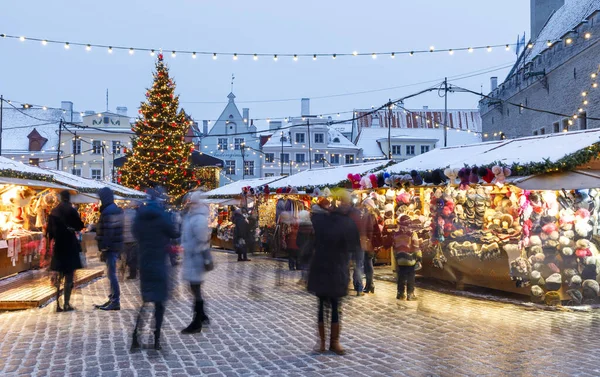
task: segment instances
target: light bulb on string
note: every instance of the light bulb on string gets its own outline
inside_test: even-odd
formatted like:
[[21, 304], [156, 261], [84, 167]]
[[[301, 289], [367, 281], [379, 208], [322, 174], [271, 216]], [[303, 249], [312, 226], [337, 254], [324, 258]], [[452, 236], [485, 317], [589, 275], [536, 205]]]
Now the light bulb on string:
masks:
[[278, 57], [276, 53], [273, 58], [274, 61], [277, 61], [278, 59]]
[[510, 46], [508, 43], [505, 47], [506, 52], [507, 51], [510, 51]]
[[256, 60], [254, 61], [258, 60], [258, 55], [256, 54], [253, 55], [253, 60]]
[[584, 35], [585, 40], [586, 39], [590, 39], [591, 38], [591, 34], [590, 32], [586, 32]]
[[376, 53], [372, 53], [372, 58], [375, 59], [377, 58], [377, 54]]
[[434, 52], [435, 48], [434, 46], [430, 46], [429, 51], [430, 52]]
[[411, 51], [409, 54], [411, 57], [414, 56], [414, 51]]
[[335, 61], [336, 58], [336, 54], [333, 54], [332, 57]]
[[233, 56], [233, 60], [235, 60], [233, 61], [238, 60], [238, 56], [237, 53], [234, 53]]
[[298, 56], [295, 54], [294, 53], [293, 60], [296, 61], [298, 60]]
[[129, 49], [129, 54], [132, 55], [134, 54], [134, 49], [132, 48]]
[[565, 41], [567, 45], [570, 45], [572, 42], [573, 41], [572, 38], [567, 38]]
[[487, 52], [492, 52], [492, 47], [491, 46], [487, 46]]
[[316, 60], [317, 59], [317, 55], [315, 54], [313, 54], [313, 60]]
[[171, 56], [171, 57], [175, 58], [176, 56], [176, 51], [172, 51]]
[[69, 42], [65, 42], [64, 47], [64, 48], [68, 50], [70, 47]]
[[108, 53], [111, 54], [112, 54], [113, 50], [113, 49], [110, 45], [108, 48]]
[[471, 47], [469, 47], [468, 50], [469, 53], [473, 53], [474, 49]]
[[217, 58], [217, 54], [215, 53], [213, 53], [213, 60], [216, 60]]
[[196, 59], [197, 55], [196, 52], [193, 52], [192, 54], [192, 58], [195, 59]]
[[391, 58], [394, 59], [395, 57], [395, 52], [392, 52], [391, 54]]
[[453, 55], [454, 53], [455, 52], [451, 49], [447, 52], [449, 52], [449, 55]]
[[27, 39], [23, 36], [20, 36], [19, 39], [22, 43], [23, 42]]
[[155, 51], [153, 48], [150, 52], [150, 54], [152, 57], [155, 56]]
[[353, 51], [352, 55], [355, 56], [359, 55], [358, 54], [358, 52], [357, 51]]
[[42, 40], [41, 43], [43, 46], [46, 46], [48, 42], [46, 41], [48, 40]]

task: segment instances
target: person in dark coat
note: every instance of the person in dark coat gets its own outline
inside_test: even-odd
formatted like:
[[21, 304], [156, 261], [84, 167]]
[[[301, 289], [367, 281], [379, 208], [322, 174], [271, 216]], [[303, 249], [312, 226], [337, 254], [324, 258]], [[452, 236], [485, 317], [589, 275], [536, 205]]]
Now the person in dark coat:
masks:
[[180, 237], [171, 218], [158, 201], [158, 194], [153, 189], [150, 193], [151, 199], [139, 208], [133, 225], [133, 233], [139, 245], [139, 268], [142, 298], [143, 302], [136, 321], [131, 349], [134, 350], [140, 347], [137, 336], [139, 327], [141, 323], [141, 316], [145, 303], [153, 301], [155, 309], [155, 336], [154, 349], [161, 350], [160, 336], [165, 308], [164, 304], [168, 296], [168, 248], [171, 240]]
[[[50, 240], [54, 240], [54, 251], [51, 263], [51, 270], [58, 272], [56, 300], [57, 304], [56, 311], [58, 312], [75, 310], [70, 304], [70, 298], [74, 282], [74, 271], [83, 267], [81, 263], [80, 253], [82, 252], [80, 244], [77, 238], [76, 233], [85, 227], [76, 209], [74, 209], [70, 202], [70, 193], [65, 190], [60, 193], [61, 202], [52, 210], [48, 220], [47, 233]], [[64, 293], [64, 304], [62, 309], [59, 302], [60, 294], [60, 285], [63, 277], [65, 278]]]
[[124, 221], [123, 210], [114, 203], [114, 195], [112, 189], [105, 187], [99, 190], [98, 195], [101, 201], [100, 216], [96, 229], [96, 239], [98, 242], [98, 248], [102, 254], [102, 257], [106, 262], [111, 291], [108, 301], [104, 304], [95, 307], [102, 310], [120, 310], [120, 288], [117, 276], [117, 262], [123, 249], [124, 241]]
[[247, 258], [249, 235], [249, 223], [244, 217], [240, 209], [236, 209], [234, 212], [232, 221], [234, 224], [234, 243], [238, 257], [237, 261], [251, 261]]
[[340, 331], [339, 312], [340, 299], [348, 294], [348, 283], [350, 278], [349, 269], [349, 262], [352, 255], [360, 245], [359, 233], [355, 223], [349, 216], [349, 209], [346, 205], [335, 209], [330, 212], [320, 211], [313, 211], [312, 220], [315, 236], [314, 255], [312, 259], [309, 273], [307, 290], [319, 297], [318, 326], [320, 341], [315, 349], [319, 352], [325, 352], [325, 346], [324, 304], [328, 301], [331, 305], [331, 325], [330, 350], [341, 355], [345, 353], [339, 342]]

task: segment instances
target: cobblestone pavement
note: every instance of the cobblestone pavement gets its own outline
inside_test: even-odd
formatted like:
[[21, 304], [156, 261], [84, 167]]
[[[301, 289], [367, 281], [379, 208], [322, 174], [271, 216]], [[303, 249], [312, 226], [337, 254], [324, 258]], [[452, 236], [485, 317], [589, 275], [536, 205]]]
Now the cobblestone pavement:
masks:
[[[533, 311], [519, 306], [455, 296], [428, 290], [417, 290], [421, 300], [414, 302], [400, 302], [395, 299], [395, 286], [387, 282], [377, 282], [375, 294], [359, 297], [349, 296], [343, 301], [342, 328], [342, 343], [349, 352], [345, 357], [329, 353], [320, 355], [311, 352], [315, 342], [316, 299], [298, 285], [299, 272], [284, 271], [285, 285], [276, 287], [277, 272], [283, 263], [258, 257], [247, 263], [236, 263], [232, 254], [215, 253], [217, 269], [210, 273], [204, 289], [211, 324], [199, 334], [183, 336], [179, 332], [190, 321], [191, 298], [184, 284], [176, 284], [165, 317], [163, 350], [159, 352], [147, 348], [134, 354], [129, 353], [130, 335], [139, 302], [137, 281], [122, 282], [122, 311], [104, 312], [93, 309], [92, 304], [103, 302], [107, 294], [108, 281], [101, 279], [77, 291], [74, 296], [75, 312], [55, 314], [53, 302], [46, 308], [0, 314], [0, 376], [174, 376], [197, 375], [220, 376], [254, 375], [291, 376], [554, 376], [600, 376], [600, 312]], [[151, 340], [150, 329], [145, 329], [143, 340], [149, 344]]]

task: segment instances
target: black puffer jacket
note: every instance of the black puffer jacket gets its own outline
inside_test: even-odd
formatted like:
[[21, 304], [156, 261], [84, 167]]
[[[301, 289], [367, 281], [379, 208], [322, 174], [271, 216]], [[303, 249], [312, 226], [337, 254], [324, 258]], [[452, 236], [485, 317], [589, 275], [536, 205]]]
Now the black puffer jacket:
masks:
[[100, 210], [101, 213], [100, 218], [96, 227], [96, 239], [98, 242], [98, 247], [100, 251], [117, 252], [121, 252], [123, 248], [124, 236], [124, 221], [123, 210], [114, 203], [114, 198], [113, 191], [106, 187], [99, 190], [98, 194], [102, 203]]
[[347, 210], [335, 210], [330, 213], [323, 211], [313, 212], [312, 220], [315, 236], [315, 249], [310, 268], [308, 280], [308, 291], [320, 297], [342, 297], [347, 295], [349, 280], [349, 261], [351, 256], [360, 246], [359, 234], [356, 224], [350, 217]]
[[58, 272], [67, 273], [73, 272], [74, 270], [82, 268], [81, 260], [79, 254], [81, 250], [80, 246], [74, 231], [79, 231], [85, 227], [78, 213], [69, 202], [63, 201], [51, 211], [48, 221], [47, 233], [50, 239], [55, 240], [54, 250], [51, 263], [51, 269]]

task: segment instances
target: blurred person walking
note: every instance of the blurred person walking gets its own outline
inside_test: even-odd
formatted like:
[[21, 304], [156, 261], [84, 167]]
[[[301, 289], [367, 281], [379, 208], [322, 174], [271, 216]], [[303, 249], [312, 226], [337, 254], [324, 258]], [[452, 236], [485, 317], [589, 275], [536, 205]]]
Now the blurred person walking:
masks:
[[[56, 312], [71, 311], [76, 310], [70, 304], [70, 299], [74, 283], [74, 274], [77, 269], [83, 268], [81, 261], [80, 254], [82, 252], [80, 244], [77, 238], [76, 233], [85, 227], [77, 211], [70, 202], [70, 193], [66, 190], [60, 193], [61, 202], [51, 211], [48, 222], [47, 233], [50, 240], [54, 240], [54, 250], [50, 266], [52, 271], [59, 273], [56, 283], [57, 290], [56, 295]], [[63, 276], [65, 280], [64, 289], [64, 300], [62, 309], [59, 302], [60, 296], [60, 287]]]
[[237, 261], [250, 261], [247, 257], [249, 238], [250, 234], [249, 228], [249, 224], [243, 215], [241, 209], [236, 209], [234, 212], [232, 221], [234, 224], [234, 243], [236, 251], [238, 257]]
[[[350, 255], [360, 247], [360, 241], [356, 225], [349, 215], [349, 207], [344, 204], [330, 212], [322, 211], [317, 208], [313, 211], [312, 222], [315, 234], [315, 252], [312, 260], [308, 278], [308, 291], [316, 295], [319, 301], [318, 310], [318, 327], [319, 341], [315, 349], [318, 352], [324, 352], [326, 348], [325, 343], [325, 320], [324, 309], [325, 303], [329, 303], [331, 307], [331, 324], [330, 345], [329, 349], [339, 355], [346, 354], [339, 341], [340, 333], [340, 320], [339, 315], [340, 299], [348, 294], [349, 270]], [[347, 203], [346, 192], [339, 193], [342, 197], [342, 202]]]
[[364, 290], [365, 293], [374, 293], [375, 289], [373, 275], [374, 277], [374, 269], [373, 265], [376, 257], [376, 250], [382, 246], [381, 232], [378, 224], [376, 215], [374, 211], [376, 207], [372, 199], [365, 199], [363, 202], [363, 206], [361, 216], [361, 229], [359, 230], [361, 243], [361, 247], [364, 253], [364, 271], [366, 279], [366, 282]]
[[393, 247], [397, 265], [397, 299], [406, 299], [410, 301], [418, 299], [414, 293], [416, 268], [417, 263], [421, 264], [422, 256], [418, 235], [411, 227], [410, 217], [404, 215], [399, 218], [398, 229], [394, 234], [394, 242]]
[[132, 230], [134, 219], [136, 215], [136, 206], [131, 205], [124, 209], [123, 233], [124, 249], [126, 257], [126, 262], [129, 272], [127, 279], [132, 280], [137, 278], [138, 268], [138, 247], [137, 242], [133, 234]]
[[138, 330], [142, 323], [142, 313], [146, 303], [153, 302], [154, 306], [155, 328], [154, 335], [154, 349], [158, 350], [162, 349], [160, 341], [161, 330], [165, 309], [165, 302], [168, 297], [168, 281], [169, 277], [167, 261], [169, 257], [168, 252], [171, 239], [180, 237], [169, 215], [164, 209], [159, 201], [159, 193], [151, 188], [148, 192], [151, 198], [138, 209], [133, 226], [133, 233], [139, 244], [139, 266], [142, 300], [143, 302], [137, 317], [135, 327], [133, 332], [131, 350], [133, 351], [141, 346], [138, 341]]
[[306, 284], [308, 277], [308, 268], [313, 255], [314, 241], [314, 231], [312, 225], [310, 214], [308, 211], [304, 210], [299, 212], [298, 217], [298, 230], [297, 243], [299, 250], [299, 256], [298, 265], [300, 270], [302, 270], [302, 275], [299, 284]]
[[123, 249], [123, 243], [124, 239], [123, 212], [114, 202], [114, 193], [110, 188], [106, 187], [99, 190], [98, 195], [101, 201], [100, 216], [96, 229], [96, 238], [101, 255], [101, 259], [106, 261], [111, 292], [108, 301], [102, 305], [96, 305], [96, 308], [103, 310], [120, 310], [120, 288], [117, 276], [117, 261]]
[[191, 291], [194, 297], [194, 312], [192, 321], [189, 326], [182, 330], [182, 334], [189, 334], [201, 332], [203, 323], [209, 323], [209, 319], [205, 312], [204, 305], [204, 301], [201, 294], [201, 285], [205, 278], [205, 273], [212, 270], [214, 266], [210, 248], [211, 231], [208, 218], [210, 212], [208, 204], [201, 202], [201, 192], [195, 192], [190, 195], [187, 214], [183, 220], [182, 227], [183, 265], [183, 279], [189, 282]]

